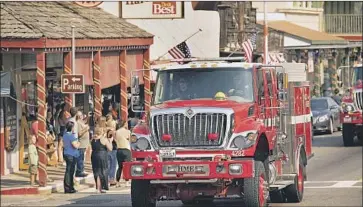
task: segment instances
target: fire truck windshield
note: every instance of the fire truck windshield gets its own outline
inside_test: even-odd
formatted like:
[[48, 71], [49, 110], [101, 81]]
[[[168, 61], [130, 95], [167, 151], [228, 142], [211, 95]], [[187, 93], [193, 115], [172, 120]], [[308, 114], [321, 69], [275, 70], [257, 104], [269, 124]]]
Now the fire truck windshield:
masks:
[[353, 70], [353, 82], [351, 83], [356, 84], [361, 84], [363, 80], [363, 71], [362, 67], [355, 67]]
[[209, 100], [207, 99], [213, 100], [218, 92], [225, 94], [227, 100], [230, 100], [238, 102], [254, 102], [252, 67], [251, 69], [237, 68], [201, 68], [199, 69], [187, 69], [159, 71], [154, 93], [153, 104], [156, 105], [168, 101], [187, 100], [204, 99]]

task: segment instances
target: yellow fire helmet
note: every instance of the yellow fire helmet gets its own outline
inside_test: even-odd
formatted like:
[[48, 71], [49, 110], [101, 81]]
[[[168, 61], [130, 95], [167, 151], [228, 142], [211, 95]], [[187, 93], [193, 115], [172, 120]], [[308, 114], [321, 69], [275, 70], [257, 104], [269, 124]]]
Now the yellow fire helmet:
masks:
[[214, 98], [216, 99], [214, 100], [223, 101], [221, 100], [226, 100], [226, 95], [222, 92], [218, 92], [216, 93]]

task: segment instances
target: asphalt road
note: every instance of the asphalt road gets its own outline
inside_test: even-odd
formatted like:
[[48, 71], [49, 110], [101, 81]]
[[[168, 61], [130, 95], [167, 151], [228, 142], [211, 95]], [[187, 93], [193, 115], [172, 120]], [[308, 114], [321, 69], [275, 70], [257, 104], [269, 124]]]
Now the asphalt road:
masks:
[[[268, 206], [362, 206], [362, 147], [359, 143], [354, 147], [343, 147], [341, 132], [337, 132], [332, 135], [323, 135], [315, 136], [313, 143], [313, 149], [315, 156], [308, 162], [308, 180], [305, 185], [304, 199], [302, 203], [272, 204]], [[93, 189], [88, 189], [73, 195], [57, 193], [47, 197], [42, 196], [10, 197], [1, 196], [1, 206], [114, 206], [131, 207], [130, 194], [129, 189], [119, 189], [115, 188], [110, 190], [107, 194], [95, 194]], [[157, 206], [170, 207], [183, 207], [181, 201], [173, 201], [171, 202], [158, 202]], [[214, 202], [214, 206], [241, 206], [235, 201], [229, 201], [223, 200]]]

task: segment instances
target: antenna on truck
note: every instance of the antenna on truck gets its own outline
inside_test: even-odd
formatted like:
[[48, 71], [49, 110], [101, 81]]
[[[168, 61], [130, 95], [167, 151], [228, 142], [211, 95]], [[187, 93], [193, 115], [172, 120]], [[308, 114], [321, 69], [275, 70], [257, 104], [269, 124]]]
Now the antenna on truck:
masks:
[[218, 61], [235, 62], [245, 62], [245, 58], [243, 57], [223, 57], [219, 58], [194, 58], [176, 59], [170, 60], [170, 62], [177, 62], [182, 63], [193, 62], [210, 61]]

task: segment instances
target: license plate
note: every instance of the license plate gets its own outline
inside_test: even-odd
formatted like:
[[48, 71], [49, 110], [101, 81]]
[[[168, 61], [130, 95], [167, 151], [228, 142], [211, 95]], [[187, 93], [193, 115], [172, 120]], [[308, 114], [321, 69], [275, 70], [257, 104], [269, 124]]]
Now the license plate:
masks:
[[208, 172], [209, 167], [206, 165], [166, 165], [168, 166], [164, 166], [164, 172], [168, 174], [182, 173], [183, 174], [204, 174]]
[[176, 157], [176, 153], [175, 150], [159, 150], [159, 156], [162, 158], [174, 158]]
[[344, 117], [344, 122], [351, 122], [352, 120], [352, 118], [350, 117]]

